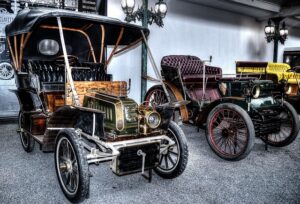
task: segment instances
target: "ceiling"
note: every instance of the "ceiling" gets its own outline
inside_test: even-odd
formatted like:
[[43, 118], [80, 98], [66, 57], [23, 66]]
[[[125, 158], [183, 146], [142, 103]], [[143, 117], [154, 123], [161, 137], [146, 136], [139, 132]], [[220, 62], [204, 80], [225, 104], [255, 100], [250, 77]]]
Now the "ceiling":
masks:
[[287, 25], [291, 27], [300, 27], [300, 0], [183, 0], [193, 3], [220, 9], [253, 17], [259, 21], [266, 21], [270, 18], [280, 17], [284, 17]]

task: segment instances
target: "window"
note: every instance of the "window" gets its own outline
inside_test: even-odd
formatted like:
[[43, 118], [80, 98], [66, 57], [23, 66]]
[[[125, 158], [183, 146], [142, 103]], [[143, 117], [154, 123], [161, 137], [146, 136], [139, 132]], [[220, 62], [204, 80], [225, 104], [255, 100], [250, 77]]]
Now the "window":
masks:
[[44, 55], [51, 56], [56, 55], [59, 51], [59, 45], [57, 41], [50, 39], [44, 39], [40, 41], [38, 47], [40, 53]]

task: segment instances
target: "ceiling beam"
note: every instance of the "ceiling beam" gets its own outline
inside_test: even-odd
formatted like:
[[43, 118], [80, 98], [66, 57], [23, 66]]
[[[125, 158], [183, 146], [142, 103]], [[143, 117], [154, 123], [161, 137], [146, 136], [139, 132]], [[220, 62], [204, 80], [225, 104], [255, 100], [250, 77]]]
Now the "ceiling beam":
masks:
[[280, 5], [279, 5], [272, 3], [261, 0], [251, 0], [253, 1], [245, 0], [227, 0], [227, 1], [239, 4], [256, 8], [273, 12], [277, 13], [280, 12], [281, 8]]

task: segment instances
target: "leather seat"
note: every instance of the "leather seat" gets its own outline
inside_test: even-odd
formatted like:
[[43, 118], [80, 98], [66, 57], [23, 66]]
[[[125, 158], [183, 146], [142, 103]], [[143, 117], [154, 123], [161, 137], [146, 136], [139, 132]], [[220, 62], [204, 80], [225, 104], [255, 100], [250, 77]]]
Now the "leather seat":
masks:
[[[180, 68], [181, 77], [184, 82], [196, 82], [200, 81], [203, 77], [203, 71], [204, 63], [199, 58], [195, 56], [177, 55], [170, 55], [162, 58], [161, 65], [163, 72], [167, 72], [163, 74], [168, 76], [168, 72], [173, 71], [177, 71], [178, 68]], [[205, 77], [208, 78], [214, 79], [218, 79], [222, 77], [222, 69], [218, 67], [206, 65], [205, 68]], [[169, 70], [172, 69], [174, 70]]]

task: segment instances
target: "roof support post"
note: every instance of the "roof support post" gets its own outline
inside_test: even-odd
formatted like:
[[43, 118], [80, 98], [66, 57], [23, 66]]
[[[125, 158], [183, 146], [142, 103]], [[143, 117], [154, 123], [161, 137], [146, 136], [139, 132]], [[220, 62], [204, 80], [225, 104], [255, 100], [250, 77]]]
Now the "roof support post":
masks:
[[[74, 83], [72, 76], [71, 69], [68, 58], [67, 53], [64, 37], [63, 30], [62, 26], [61, 19], [60, 17], [57, 17], [57, 21], [59, 29], [60, 39], [62, 47], [65, 64], [66, 74], [67, 72], [67, 77], [69, 81], [71, 89], [72, 95], [72, 101], [73, 105], [78, 106], [80, 106], [80, 103], [78, 95], [75, 88]], [[67, 84], [66, 82], [65, 87]], [[65, 100], [66, 102], [66, 97]], [[67, 83], [67, 80], [66, 81]]]

